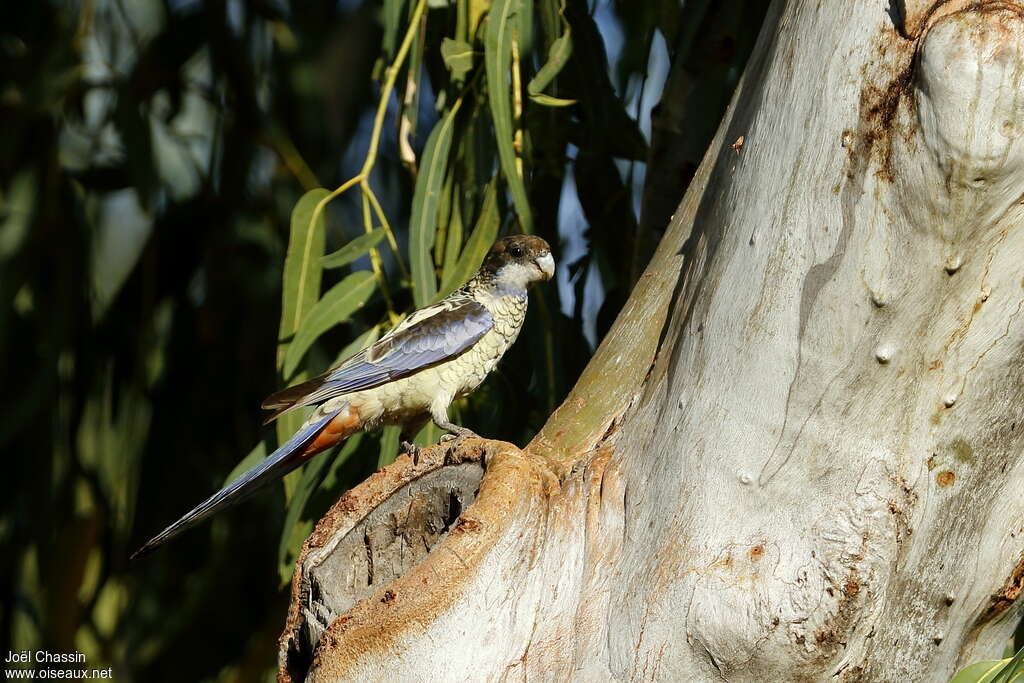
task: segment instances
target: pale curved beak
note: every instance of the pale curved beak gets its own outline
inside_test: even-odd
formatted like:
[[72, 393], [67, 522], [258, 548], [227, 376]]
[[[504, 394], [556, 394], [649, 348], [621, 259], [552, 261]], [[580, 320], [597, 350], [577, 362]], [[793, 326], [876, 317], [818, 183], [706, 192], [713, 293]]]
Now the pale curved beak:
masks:
[[554, 276], [555, 270], [555, 263], [551, 254], [547, 253], [537, 258], [535, 261], [544, 276], [544, 280], [549, 280]]

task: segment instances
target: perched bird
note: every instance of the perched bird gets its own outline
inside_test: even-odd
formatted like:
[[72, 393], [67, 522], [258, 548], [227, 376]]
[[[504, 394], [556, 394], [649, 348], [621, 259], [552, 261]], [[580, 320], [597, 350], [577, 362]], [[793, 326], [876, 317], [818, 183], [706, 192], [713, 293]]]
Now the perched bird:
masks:
[[295, 434], [268, 457], [183, 516], [133, 554], [132, 559], [145, 554], [221, 510], [245, 498], [257, 488], [294, 470], [314, 455], [332, 447], [357, 432], [387, 425], [402, 425], [402, 449], [415, 454], [412, 438], [430, 420], [448, 433], [442, 440], [476, 436], [470, 429], [450, 423], [447, 410], [454, 399], [464, 397], [478, 387], [517, 338], [526, 316], [528, 285], [554, 276], [554, 261], [548, 244], [537, 236], [519, 235], [500, 239], [492, 246], [477, 274], [462, 287], [437, 303], [417, 310], [378, 341], [318, 377], [273, 394], [263, 402], [263, 408], [274, 411], [267, 422], [303, 406], [316, 406], [311, 416]]

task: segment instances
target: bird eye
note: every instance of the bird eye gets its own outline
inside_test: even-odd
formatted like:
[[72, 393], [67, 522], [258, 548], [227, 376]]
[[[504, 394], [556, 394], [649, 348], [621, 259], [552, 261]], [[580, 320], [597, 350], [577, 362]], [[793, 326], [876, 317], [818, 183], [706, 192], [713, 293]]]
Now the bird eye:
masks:
[[513, 246], [508, 250], [512, 257], [517, 258], [521, 258], [523, 255], [523, 251], [521, 247], [517, 246]]

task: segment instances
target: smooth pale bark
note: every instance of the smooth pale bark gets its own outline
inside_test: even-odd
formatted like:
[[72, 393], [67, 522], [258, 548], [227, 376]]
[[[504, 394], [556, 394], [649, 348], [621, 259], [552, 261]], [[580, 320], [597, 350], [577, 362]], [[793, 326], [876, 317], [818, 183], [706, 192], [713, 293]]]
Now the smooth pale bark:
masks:
[[[524, 452], [501, 442], [471, 441], [457, 454], [436, 446], [415, 465], [404, 457], [348, 494], [321, 523], [298, 562], [289, 624], [282, 638], [282, 680], [723, 680], [943, 680], [968, 661], [996, 656], [1020, 616], [1024, 578], [1024, 266], [1024, 12], [1016, 2], [790, 2], [775, 3], [739, 90], [700, 171], [633, 295], [571, 395]], [[377, 568], [372, 582], [356, 560], [329, 562], [336, 547], [352, 558], [360, 546]], [[312, 616], [327, 629], [303, 643]], [[378, 544], [367, 529], [386, 529]]]

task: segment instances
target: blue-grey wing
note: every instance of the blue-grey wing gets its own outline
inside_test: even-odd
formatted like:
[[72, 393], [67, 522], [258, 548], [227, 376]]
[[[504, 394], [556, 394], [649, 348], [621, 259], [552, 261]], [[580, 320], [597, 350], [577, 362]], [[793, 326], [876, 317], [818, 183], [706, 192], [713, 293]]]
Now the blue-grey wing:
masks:
[[492, 315], [482, 304], [467, 296], [455, 296], [415, 312], [387, 335], [321, 376], [274, 394], [264, 401], [263, 407], [277, 410], [270, 420], [293, 408], [320, 403], [335, 396], [376, 387], [389, 381], [407, 376], [462, 354], [487, 333], [493, 326]]

